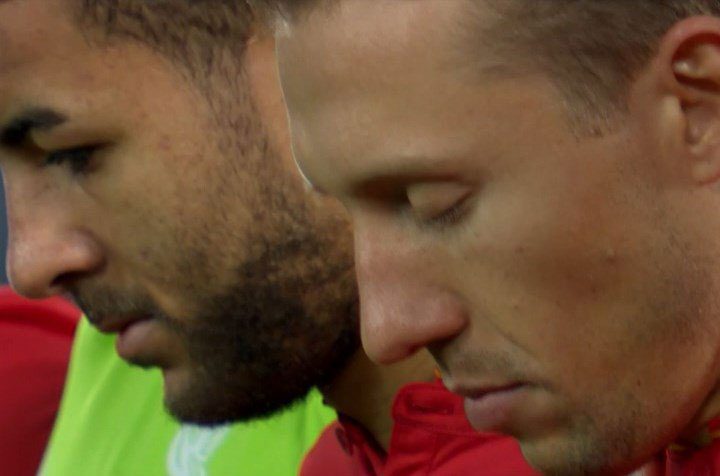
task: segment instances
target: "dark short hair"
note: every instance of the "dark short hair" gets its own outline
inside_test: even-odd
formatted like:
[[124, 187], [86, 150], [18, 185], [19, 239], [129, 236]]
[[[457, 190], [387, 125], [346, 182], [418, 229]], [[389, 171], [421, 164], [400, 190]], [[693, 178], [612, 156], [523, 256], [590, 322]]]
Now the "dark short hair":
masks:
[[76, 16], [79, 23], [110, 41], [119, 38], [137, 41], [150, 47], [186, 69], [195, 76], [201, 77], [210, 73], [217, 64], [222, 51], [227, 51], [240, 57], [249, 38], [254, 20], [253, 11], [244, 0], [74, 0], [77, 4]]
[[[549, 74], [566, 100], [574, 121], [587, 131], [600, 133], [613, 123], [613, 118], [624, 109], [627, 90], [631, 81], [656, 51], [660, 39], [678, 20], [695, 15], [720, 15], [720, 0], [465, 0], [469, 12], [458, 29], [467, 53], [495, 51], [501, 61], [509, 57], [521, 67], [530, 67]], [[259, 8], [283, 15], [288, 22], [319, 7], [330, 7], [342, 0], [251, 0]], [[487, 12], [492, 13], [492, 19], [488, 27]]]
[[167, 60], [176, 71], [204, 97], [220, 130], [231, 132], [224, 139], [241, 157], [251, 141], [265, 140], [263, 128], [249, 86], [243, 60], [247, 45], [257, 25], [253, 10], [245, 0], [68, 0], [74, 7], [73, 14], [80, 29], [90, 43], [103, 47], [119, 42], [135, 42], [148, 48]]
[[598, 133], [613, 127], [617, 115], [625, 110], [628, 90], [633, 79], [656, 53], [662, 36], [678, 21], [696, 15], [720, 15], [720, 0], [515, 0], [507, 2], [488, 2], [498, 14], [498, 20], [488, 35], [502, 53], [512, 54], [517, 60], [548, 74], [565, 98], [574, 120], [586, 131]]

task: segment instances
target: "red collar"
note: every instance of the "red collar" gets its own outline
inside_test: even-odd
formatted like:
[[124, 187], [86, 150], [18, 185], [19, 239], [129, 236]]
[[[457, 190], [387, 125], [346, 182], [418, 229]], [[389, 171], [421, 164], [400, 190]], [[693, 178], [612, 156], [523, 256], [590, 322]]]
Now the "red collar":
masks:
[[338, 422], [328, 427], [305, 461], [301, 475], [308, 476], [332, 474], [336, 476], [396, 476], [419, 475], [447, 476], [462, 474], [482, 474], [486, 476], [538, 476], [524, 461], [515, 440], [496, 434], [476, 432], [469, 424], [464, 413], [463, 399], [447, 390], [439, 381], [432, 383], [412, 383], [401, 388], [395, 397], [392, 409], [394, 424], [389, 450], [386, 454], [363, 427], [347, 416], [339, 416]]

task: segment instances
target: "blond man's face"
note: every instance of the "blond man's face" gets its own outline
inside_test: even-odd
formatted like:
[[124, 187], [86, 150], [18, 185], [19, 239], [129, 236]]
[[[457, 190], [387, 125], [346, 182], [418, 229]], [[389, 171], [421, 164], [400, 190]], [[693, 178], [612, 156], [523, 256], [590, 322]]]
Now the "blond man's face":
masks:
[[466, 396], [466, 415], [477, 429], [501, 431], [517, 438], [530, 464], [556, 475], [631, 470], [673, 438], [713, 388], [720, 336], [711, 316], [717, 311], [709, 261], [695, 239], [701, 227], [677, 192], [681, 179], [655, 161], [657, 149], [639, 121], [601, 137], [580, 139], [571, 133], [561, 94], [544, 75], [531, 72], [513, 77], [499, 74], [480, 54], [468, 59], [452, 48], [468, 14], [461, 0], [390, 2], [375, 0], [345, 0], [334, 9], [319, 10], [280, 31], [278, 47], [281, 76], [290, 115], [294, 151], [301, 170], [318, 189], [338, 197], [352, 213], [360, 294], [363, 347], [380, 363], [396, 362], [424, 346], [434, 354], [449, 388]]

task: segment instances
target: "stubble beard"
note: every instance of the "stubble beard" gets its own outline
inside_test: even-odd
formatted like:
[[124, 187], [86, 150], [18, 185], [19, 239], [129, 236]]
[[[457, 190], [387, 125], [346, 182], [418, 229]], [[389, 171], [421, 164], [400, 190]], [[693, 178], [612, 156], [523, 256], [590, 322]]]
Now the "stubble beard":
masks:
[[[157, 262], [144, 264], [149, 269], [166, 270], [161, 282], [181, 291], [195, 315], [181, 319], [164, 313], [143, 291], [128, 292], [79, 286], [71, 292], [92, 323], [117, 314], [150, 316], [178, 340], [189, 356], [190, 364], [184, 384], [165, 394], [165, 404], [170, 414], [184, 422], [211, 425], [267, 416], [303, 398], [312, 387], [328, 384], [359, 348], [358, 303], [352, 256], [351, 233], [344, 217], [335, 217], [310, 206], [300, 180], [291, 178], [268, 143], [267, 135], [251, 100], [244, 97], [244, 104], [225, 110], [216, 104], [221, 137], [224, 170], [216, 170], [211, 178], [217, 189], [201, 188], [194, 193], [207, 203], [208, 214], [223, 209], [201, 226], [197, 224], [156, 231], [179, 241], [166, 243], [148, 256], [158, 256]], [[254, 222], [246, 224], [251, 230], [236, 230], [226, 215], [234, 206], [253, 211]], [[251, 176], [258, 190], [241, 190], [241, 177]], [[238, 137], [238, 120], [248, 137]], [[225, 243], [221, 260], [217, 255], [219, 243]], [[240, 242], [257, 251], [238, 250]], [[158, 362], [138, 361], [136, 365], [151, 366]], [[235, 269], [228, 268], [227, 260], [236, 261]], [[243, 240], [236, 240], [237, 233], [247, 233]]]
[[[182, 387], [166, 393], [165, 404], [171, 415], [184, 422], [209, 425], [267, 416], [304, 397], [312, 387], [326, 384], [336, 376], [359, 347], [357, 294], [352, 266], [347, 262], [327, 263], [308, 250], [322, 251], [324, 244], [305, 237], [301, 246], [292, 253], [285, 253], [281, 244], [268, 244], [267, 249], [273, 250], [272, 256], [262, 256], [243, 264], [237, 273], [237, 280], [218, 295], [193, 297], [194, 308], [202, 310], [191, 319], [180, 320], [164, 313], [146, 296], [140, 293], [121, 293], [107, 289], [74, 289], [72, 295], [92, 323], [99, 323], [105, 316], [130, 315], [150, 316], [186, 349], [190, 363], [188, 377]], [[310, 260], [314, 258], [325, 264], [322, 270], [306, 269], [303, 273], [287, 272], [284, 266], [293, 269], [293, 262]], [[164, 365], [155, 361], [139, 360], [131, 363], [144, 367]], [[306, 296], [315, 293], [314, 302], [309, 302]]]

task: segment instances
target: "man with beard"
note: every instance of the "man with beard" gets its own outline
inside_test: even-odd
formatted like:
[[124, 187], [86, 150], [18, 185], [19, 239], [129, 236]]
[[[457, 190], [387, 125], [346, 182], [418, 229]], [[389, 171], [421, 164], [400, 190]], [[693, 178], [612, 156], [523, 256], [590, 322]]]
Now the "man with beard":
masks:
[[456, 0], [340, 0], [336, 1], [288, 1], [279, 30], [278, 55], [297, 161], [308, 179], [319, 188], [340, 198], [353, 214], [364, 348], [374, 360], [390, 364], [426, 346], [442, 368], [447, 387], [465, 396], [465, 411], [474, 426], [516, 436], [528, 461], [547, 474], [622, 474], [655, 459], [659, 474], [720, 474], [720, 143], [720, 3], [715, 0], [509, 0], [504, 2]]
[[115, 336], [102, 334], [82, 319], [75, 335], [71, 362], [59, 412], [44, 459], [41, 474], [45, 476], [62, 476], [70, 474], [79, 476], [112, 475], [164, 475], [177, 476], [198, 474], [219, 475], [234, 474], [238, 472], [276, 476], [295, 474], [304, 456], [316, 441], [323, 428], [337, 418], [332, 409], [324, 405], [318, 391], [313, 391], [304, 399], [276, 415], [251, 422], [234, 422], [221, 425], [203, 426], [175, 420], [164, 411], [162, 374], [159, 369], [146, 370], [128, 364], [117, 356], [114, 346]]
[[[362, 452], [342, 449], [341, 427], [331, 429], [307, 465], [310, 472], [316, 460], [352, 472], [359, 466], [370, 473], [384, 464], [378, 443], [393, 450], [388, 409], [397, 389], [407, 382], [432, 380], [432, 365], [425, 355], [391, 369], [379, 368], [358, 351], [355, 287], [349, 226], [339, 205], [327, 198], [307, 193], [290, 155], [284, 125], [285, 113], [277, 80], [272, 37], [264, 35], [244, 2], [171, 0], [5, 0], [0, 3], [0, 139], [10, 227], [8, 272], [15, 289], [28, 296], [41, 297], [62, 291], [70, 294], [100, 331], [117, 334], [117, 353], [132, 364], [162, 369], [165, 406], [181, 421], [209, 425], [266, 416], [302, 397], [315, 385], [343, 416], [351, 444], [367, 431]], [[408, 459], [390, 458], [396, 474], [408, 474], [409, 466], [441, 468], [450, 456], [481, 452], [499, 460], [498, 471], [527, 471], [512, 442], [493, 435], [478, 436], [469, 431], [457, 399], [436, 384], [416, 384], [399, 399], [395, 414], [405, 417], [392, 436]], [[433, 442], [403, 448], [409, 434]], [[366, 467], [367, 458], [377, 458], [377, 466]], [[419, 435], [415, 419], [426, 425]]]

